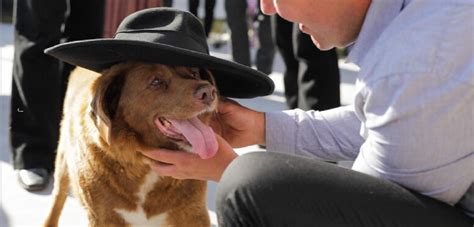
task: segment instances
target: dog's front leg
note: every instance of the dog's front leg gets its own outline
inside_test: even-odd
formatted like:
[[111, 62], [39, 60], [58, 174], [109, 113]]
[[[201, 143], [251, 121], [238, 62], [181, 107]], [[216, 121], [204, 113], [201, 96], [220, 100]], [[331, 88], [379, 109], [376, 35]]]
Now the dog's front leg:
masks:
[[46, 227], [58, 227], [58, 221], [66, 199], [67, 198], [70, 181], [68, 173], [67, 162], [61, 149], [58, 149], [55, 165], [55, 175], [54, 173], [55, 181], [53, 191], [54, 202], [49, 214], [44, 225]]

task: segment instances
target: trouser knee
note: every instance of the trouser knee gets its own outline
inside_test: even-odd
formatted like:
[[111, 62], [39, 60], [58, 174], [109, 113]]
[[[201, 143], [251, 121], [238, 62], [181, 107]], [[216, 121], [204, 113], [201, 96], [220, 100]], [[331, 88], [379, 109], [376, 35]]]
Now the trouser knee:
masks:
[[265, 189], [258, 187], [261, 185], [261, 181], [265, 176], [267, 174], [259, 163], [265, 162], [268, 155], [262, 152], [257, 152], [240, 156], [231, 163], [224, 173], [218, 186], [217, 193], [217, 211], [220, 224], [224, 226], [258, 226], [258, 213], [262, 204], [259, 204], [259, 199], [265, 193]]

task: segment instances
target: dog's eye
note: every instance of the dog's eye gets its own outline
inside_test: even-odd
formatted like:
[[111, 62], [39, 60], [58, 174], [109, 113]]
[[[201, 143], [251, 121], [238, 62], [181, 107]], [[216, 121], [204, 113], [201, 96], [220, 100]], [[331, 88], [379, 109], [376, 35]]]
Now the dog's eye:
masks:
[[152, 86], [156, 87], [161, 86], [164, 82], [161, 80], [157, 78], [154, 78], [150, 84]]
[[193, 78], [197, 79], [201, 79], [200, 76], [199, 72], [192, 72], [190, 76]]

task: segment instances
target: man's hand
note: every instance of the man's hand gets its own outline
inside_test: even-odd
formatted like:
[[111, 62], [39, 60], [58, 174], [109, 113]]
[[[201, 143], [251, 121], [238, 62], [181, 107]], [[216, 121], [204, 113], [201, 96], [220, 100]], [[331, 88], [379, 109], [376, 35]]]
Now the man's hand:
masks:
[[218, 142], [219, 148], [215, 156], [209, 159], [201, 159], [197, 154], [186, 152], [175, 151], [163, 149], [148, 151], [142, 151], [142, 154], [154, 161], [153, 165], [150, 167], [161, 176], [169, 176], [178, 179], [191, 179], [219, 181], [224, 171], [230, 163], [233, 160], [238, 156], [227, 142], [216, 133], [216, 138]]
[[265, 144], [265, 114], [262, 112], [255, 111], [245, 107], [232, 100], [224, 98], [220, 100], [217, 113], [213, 117], [210, 125], [216, 133], [220, 135], [233, 147], [238, 148], [256, 144]]

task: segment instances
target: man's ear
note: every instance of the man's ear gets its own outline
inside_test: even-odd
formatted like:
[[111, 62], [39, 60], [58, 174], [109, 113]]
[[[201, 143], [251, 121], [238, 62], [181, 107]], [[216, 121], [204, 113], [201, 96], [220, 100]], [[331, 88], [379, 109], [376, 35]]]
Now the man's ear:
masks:
[[110, 144], [112, 136], [112, 124], [117, 111], [122, 89], [125, 82], [125, 78], [123, 70], [115, 70], [111, 69], [104, 72], [94, 83], [93, 88], [94, 96], [91, 102], [91, 116], [95, 124], [99, 131], [101, 137], [109, 144]]

